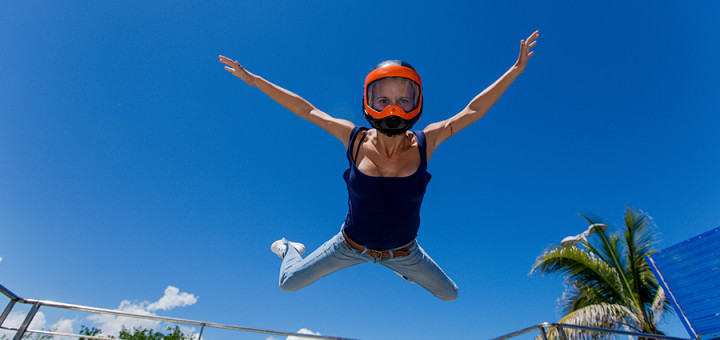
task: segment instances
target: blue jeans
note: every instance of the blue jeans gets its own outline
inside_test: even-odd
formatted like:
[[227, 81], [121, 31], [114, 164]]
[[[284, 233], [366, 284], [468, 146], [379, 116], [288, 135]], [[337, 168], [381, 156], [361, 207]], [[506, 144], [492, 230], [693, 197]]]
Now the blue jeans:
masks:
[[411, 248], [408, 256], [382, 259], [372, 257], [357, 250], [348, 248], [343, 242], [344, 238], [341, 231], [304, 259], [299, 254], [295, 248], [286, 243], [288, 247], [281, 266], [279, 281], [280, 288], [285, 291], [296, 291], [309, 285], [321, 278], [339, 270], [355, 265], [368, 262], [380, 264], [396, 272], [412, 283], [417, 283], [437, 297], [444, 301], [451, 301], [457, 299], [458, 287], [428, 255], [416, 242]]

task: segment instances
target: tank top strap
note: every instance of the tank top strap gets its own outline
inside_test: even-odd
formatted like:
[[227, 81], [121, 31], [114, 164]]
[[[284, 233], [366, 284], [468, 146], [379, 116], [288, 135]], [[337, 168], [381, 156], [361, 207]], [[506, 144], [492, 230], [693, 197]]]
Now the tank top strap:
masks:
[[[350, 135], [348, 146], [347, 150], [346, 155], [348, 159], [351, 163], [354, 163], [354, 159], [356, 158], [359, 151], [359, 147], [355, 153], [355, 157], [353, 157], [353, 153], [352, 152], [358, 135], [362, 130], [366, 134], [368, 130], [367, 128], [363, 127], [354, 127]], [[364, 134], [363, 137], [364, 139]]]
[[427, 155], [426, 140], [425, 135], [423, 131], [413, 131], [414, 135], [415, 134], [418, 145], [421, 158], [421, 163], [423, 164], [427, 164]]

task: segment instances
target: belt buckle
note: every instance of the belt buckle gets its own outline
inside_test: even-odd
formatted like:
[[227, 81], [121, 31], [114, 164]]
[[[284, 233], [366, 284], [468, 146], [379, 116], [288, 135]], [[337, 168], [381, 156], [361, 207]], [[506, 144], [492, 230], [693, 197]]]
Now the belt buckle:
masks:
[[368, 247], [367, 252], [369, 256], [376, 258], [382, 258], [382, 254], [383, 252], [378, 250], [370, 249]]

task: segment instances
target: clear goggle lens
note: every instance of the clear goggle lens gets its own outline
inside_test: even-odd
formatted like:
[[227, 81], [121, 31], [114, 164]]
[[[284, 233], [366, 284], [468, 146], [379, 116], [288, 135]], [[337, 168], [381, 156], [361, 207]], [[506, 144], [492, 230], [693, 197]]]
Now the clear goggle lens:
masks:
[[368, 101], [367, 105], [379, 112], [390, 106], [398, 106], [407, 113], [418, 107], [420, 89], [419, 85], [410, 79], [399, 77], [386, 77], [372, 82], [368, 87], [368, 91], [367, 95]]

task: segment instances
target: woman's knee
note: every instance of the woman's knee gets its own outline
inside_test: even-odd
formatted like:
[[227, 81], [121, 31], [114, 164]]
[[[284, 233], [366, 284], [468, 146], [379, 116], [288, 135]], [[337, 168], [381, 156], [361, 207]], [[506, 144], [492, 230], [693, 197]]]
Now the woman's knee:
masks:
[[282, 277], [281, 278], [279, 282], [279, 286], [282, 291], [291, 292], [297, 291], [306, 286], [306, 284], [305, 284], [293, 276], [291, 274], [290, 276], [286, 276]]

